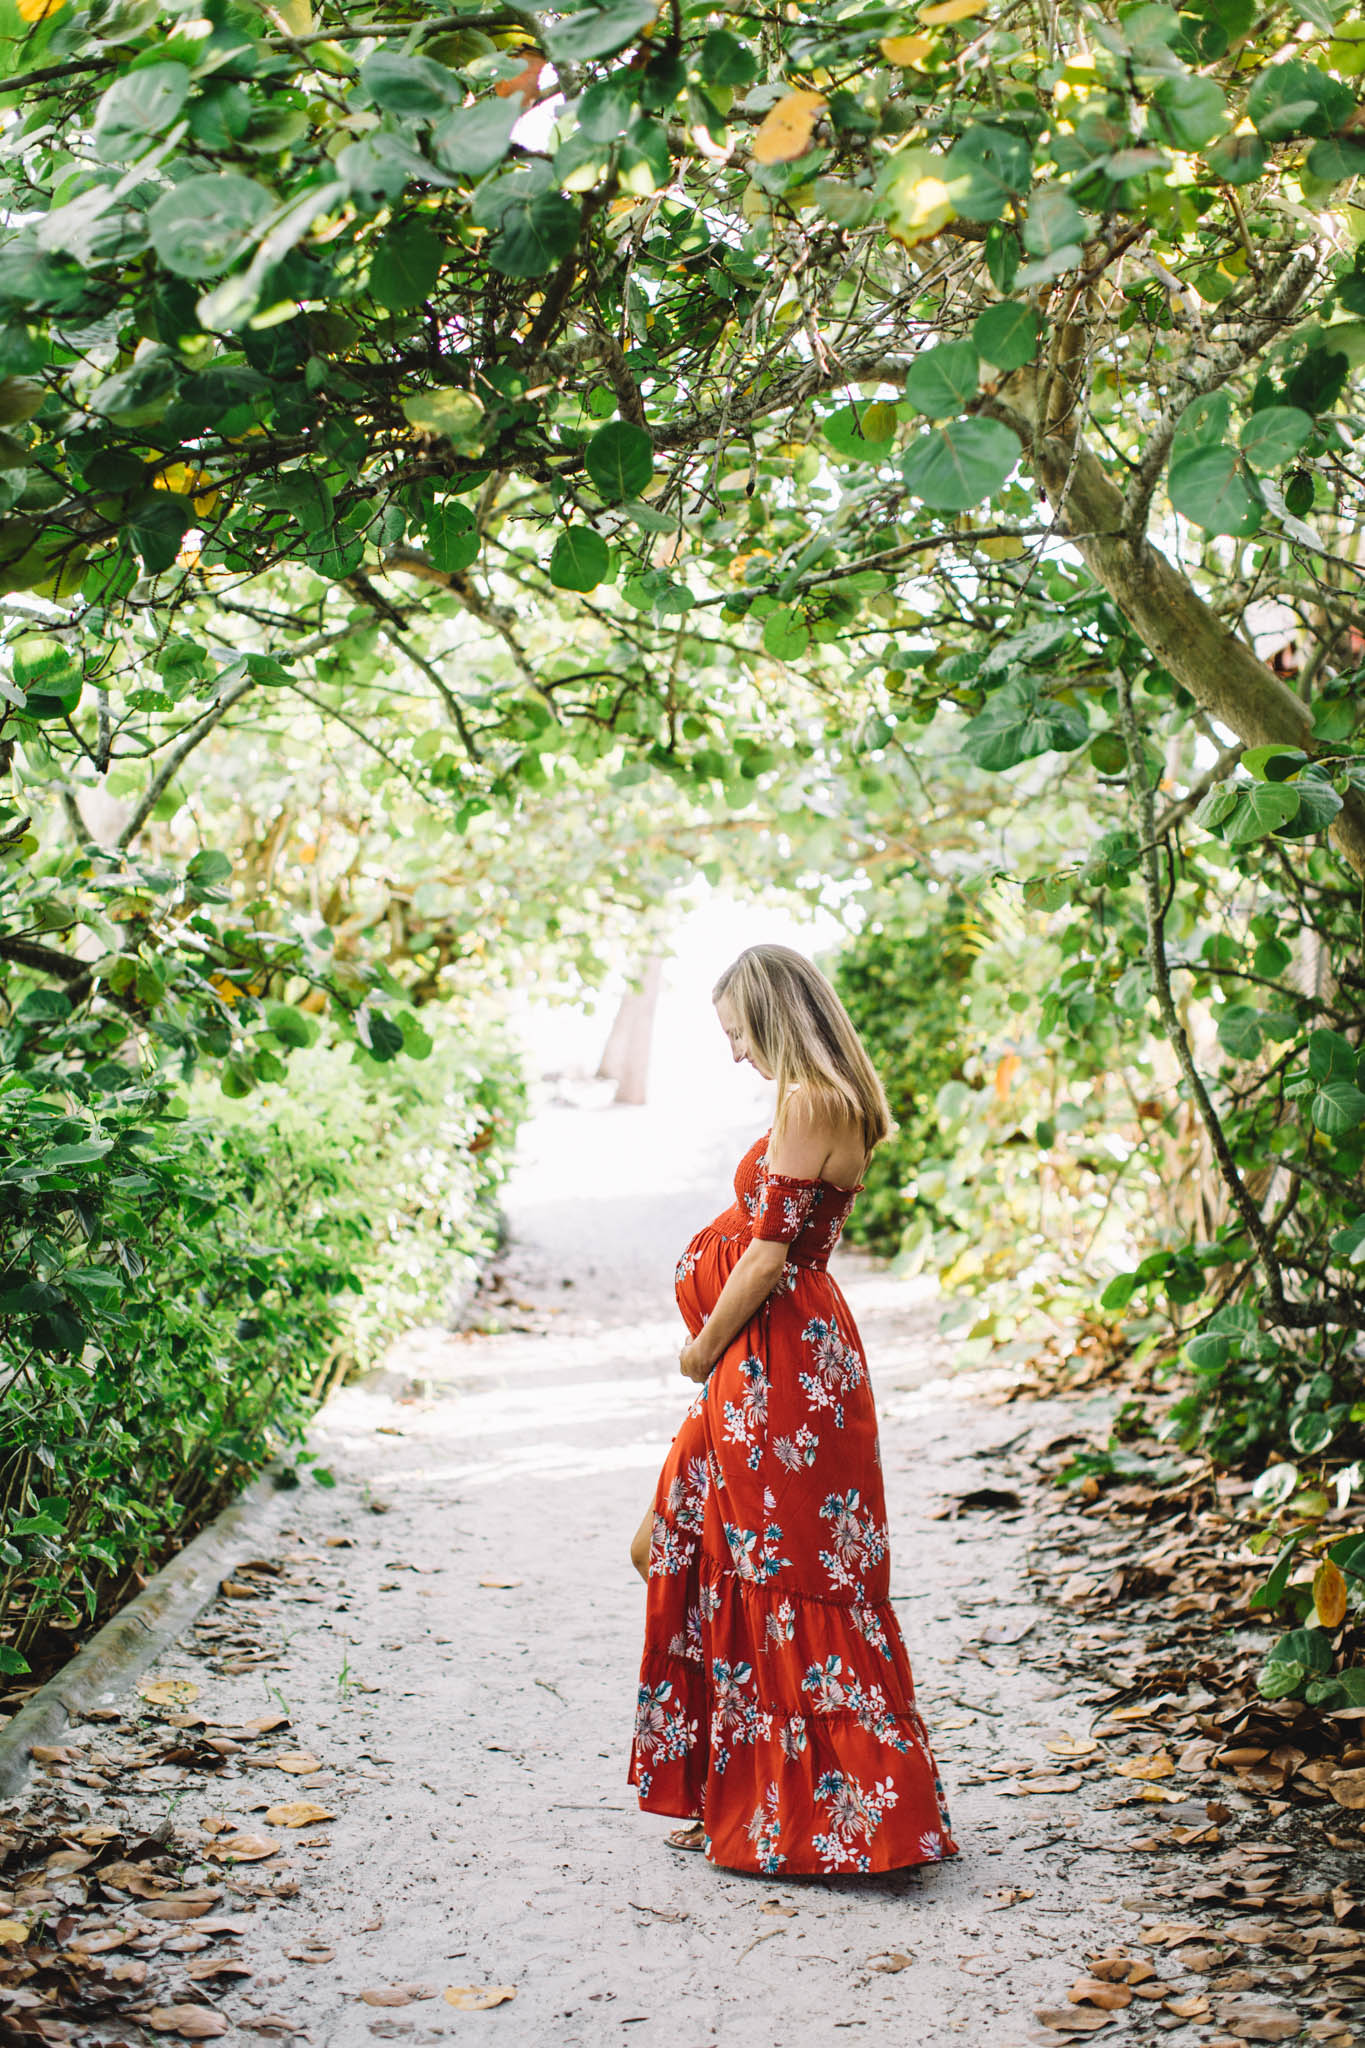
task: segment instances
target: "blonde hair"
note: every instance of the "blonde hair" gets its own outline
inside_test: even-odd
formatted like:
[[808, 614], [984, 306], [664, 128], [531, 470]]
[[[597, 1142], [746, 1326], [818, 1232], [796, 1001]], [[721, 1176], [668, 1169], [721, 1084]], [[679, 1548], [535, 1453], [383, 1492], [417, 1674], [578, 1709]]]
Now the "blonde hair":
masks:
[[774, 1076], [778, 1090], [773, 1132], [779, 1136], [793, 1090], [799, 1087], [815, 1107], [836, 1118], [850, 1117], [860, 1129], [869, 1154], [894, 1128], [883, 1086], [834, 987], [811, 961], [787, 946], [768, 944], [748, 948], [719, 976], [712, 993], [713, 1003], [728, 998], [751, 1051]]

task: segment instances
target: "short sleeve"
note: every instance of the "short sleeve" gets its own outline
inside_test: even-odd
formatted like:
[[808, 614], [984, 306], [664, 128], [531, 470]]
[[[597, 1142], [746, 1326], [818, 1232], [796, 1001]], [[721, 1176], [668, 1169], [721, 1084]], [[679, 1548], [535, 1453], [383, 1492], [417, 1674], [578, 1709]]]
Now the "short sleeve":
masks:
[[755, 1239], [790, 1242], [797, 1238], [806, 1225], [819, 1190], [819, 1182], [793, 1178], [762, 1169], [759, 1176], [758, 1203], [752, 1234]]

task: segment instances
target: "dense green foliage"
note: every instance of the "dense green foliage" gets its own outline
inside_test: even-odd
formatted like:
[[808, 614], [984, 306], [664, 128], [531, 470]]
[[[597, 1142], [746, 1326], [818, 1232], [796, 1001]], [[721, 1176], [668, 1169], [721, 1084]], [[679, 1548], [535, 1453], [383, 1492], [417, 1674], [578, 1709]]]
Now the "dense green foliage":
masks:
[[[858, 974], [876, 975], [876, 925], [899, 927], [916, 995], [922, 907], [957, 890], [983, 933], [945, 1049], [935, 986], [914, 1063], [953, 1070], [907, 1093], [918, 1199], [980, 1342], [1023, 1341], [1000, 1285], [1030, 1304], [1082, 1286], [1195, 1375], [1170, 1433], [1253, 1467], [1285, 1449], [1293, 1502], [1316, 1500], [1323, 1459], [1355, 1455], [1364, 1283], [1361, 877], [1365, 872], [1356, 445], [1365, 419], [1365, 260], [1359, 245], [1361, 20], [1343, 2], [1039, 5], [654, 6], [394, 8], [358, 24], [329, 3], [0, 0], [7, 185], [0, 259], [0, 630], [8, 859], [34, 861], [48, 904], [0, 932], [26, 1018], [85, 1034], [76, 1103], [130, 1021], [143, 1079], [202, 1054], [234, 1093], [279, 1085], [299, 1016], [379, 1061], [424, 1050], [423, 1008], [496, 981], [537, 949], [574, 972], [693, 863], [869, 893]], [[237, 894], [216, 906], [215, 825], [246, 824]], [[100, 909], [128, 849], [139, 855], [128, 917]], [[879, 1039], [903, 1080], [911, 1058], [888, 1022]], [[891, 1154], [873, 1220], [893, 1224]], [[923, 897], [879, 881], [914, 869]]]

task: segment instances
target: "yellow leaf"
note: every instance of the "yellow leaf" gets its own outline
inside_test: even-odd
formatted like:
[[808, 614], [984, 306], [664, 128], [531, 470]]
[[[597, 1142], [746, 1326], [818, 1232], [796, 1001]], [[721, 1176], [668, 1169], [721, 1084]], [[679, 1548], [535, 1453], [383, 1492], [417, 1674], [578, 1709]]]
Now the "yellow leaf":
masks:
[[772, 164], [793, 160], [805, 154], [810, 145], [816, 117], [826, 104], [824, 96], [798, 87], [771, 107], [755, 134], [752, 149], [753, 159], [762, 164]]
[[459, 2009], [485, 2010], [515, 1999], [516, 1987], [506, 1985], [491, 1985], [487, 1986], [448, 1986], [443, 1994], [446, 2002]]
[[315, 25], [310, 0], [276, 0], [270, 10], [278, 19], [288, 34], [301, 37], [311, 32]]
[[1132, 1778], [1147, 1781], [1164, 1778], [1174, 1773], [1175, 1765], [1171, 1757], [1162, 1751], [1150, 1757], [1135, 1757], [1123, 1759], [1114, 1764], [1113, 1768], [1116, 1773]]
[[30, 24], [39, 23], [58, 11], [65, 4], [65, 0], [17, 0], [17, 11], [21, 19]]
[[905, 246], [912, 247], [938, 233], [956, 214], [942, 176], [943, 159], [925, 148], [907, 148], [892, 156], [878, 181], [890, 230]]
[[269, 1807], [264, 1816], [268, 1824], [297, 1828], [315, 1824], [335, 1818], [335, 1813], [312, 1801], [291, 1801]]
[[1313, 1589], [1317, 1620], [1320, 1626], [1330, 1631], [1339, 1627], [1345, 1618], [1347, 1610], [1347, 1588], [1345, 1578], [1338, 1566], [1329, 1558], [1323, 1558], [1314, 1574]]
[[919, 18], [926, 26], [941, 26], [965, 20], [984, 11], [985, 0], [939, 0], [939, 4], [921, 10]]
[[14, 1919], [0, 1920], [0, 1945], [16, 1945], [24, 1943], [28, 1939], [29, 1927], [24, 1923]]
[[933, 46], [933, 38], [915, 34], [883, 37], [879, 45], [882, 53], [891, 64], [901, 68], [912, 68], [918, 66]]
[[188, 1705], [199, 1697], [199, 1687], [191, 1681], [181, 1678], [143, 1680], [138, 1685], [137, 1690], [142, 1699], [152, 1704], [182, 1706]]
[[1020, 1057], [1017, 1053], [1010, 1052], [1002, 1056], [995, 1071], [993, 1086], [997, 1099], [1002, 1101], [1006, 1099], [1014, 1077], [1022, 1065]]

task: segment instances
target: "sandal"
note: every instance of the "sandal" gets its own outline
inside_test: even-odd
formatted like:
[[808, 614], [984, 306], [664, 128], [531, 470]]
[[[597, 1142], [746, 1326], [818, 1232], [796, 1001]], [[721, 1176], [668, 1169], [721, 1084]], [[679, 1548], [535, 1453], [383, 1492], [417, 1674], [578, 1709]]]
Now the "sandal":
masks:
[[698, 1820], [670, 1832], [665, 1837], [668, 1846], [679, 1850], [692, 1851], [700, 1851], [705, 1847], [706, 1833], [704, 1823]]

